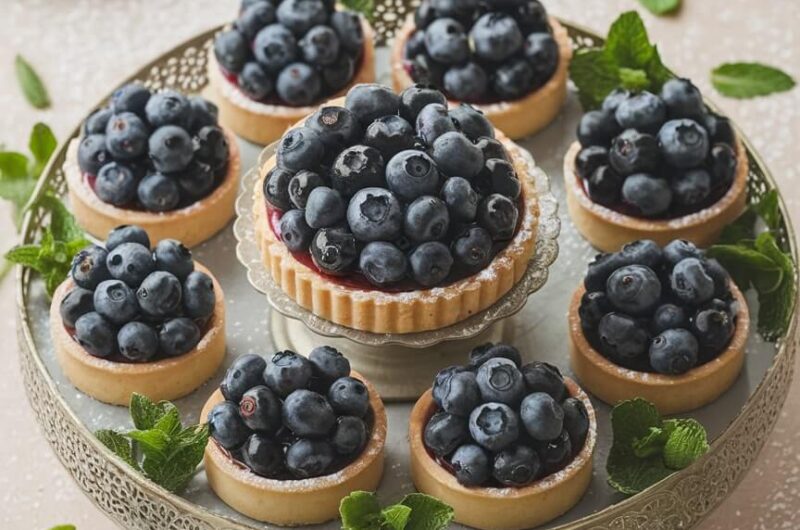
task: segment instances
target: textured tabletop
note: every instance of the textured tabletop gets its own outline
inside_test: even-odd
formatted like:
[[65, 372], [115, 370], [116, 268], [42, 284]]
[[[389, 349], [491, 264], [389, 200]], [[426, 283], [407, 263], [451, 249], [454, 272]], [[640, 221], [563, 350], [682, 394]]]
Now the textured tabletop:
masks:
[[[23, 150], [30, 128], [36, 120], [50, 124], [60, 139], [116, 83], [146, 61], [195, 34], [233, 18], [238, 0], [0, 0], [0, 145]], [[756, 60], [780, 66], [796, 78], [800, 76], [800, 35], [797, 31], [800, 3], [794, 0], [683, 0], [684, 7], [677, 16], [659, 19], [640, 9], [653, 40], [659, 44], [665, 63], [689, 77], [730, 115], [750, 138], [779, 183], [796, 225], [800, 220], [800, 169], [796, 159], [800, 130], [800, 89], [762, 99], [741, 101], [722, 98], [711, 90], [707, 75], [714, 66], [724, 61]], [[0, 331], [8, 340], [2, 354], [6, 365], [0, 378], [0, 423], [4, 429], [0, 444], [0, 528], [45, 529], [60, 523], [75, 523], [80, 530], [115, 527], [79, 490], [53, 454], [37, 428], [25, 397], [15, 349], [8, 341], [15, 336], [13, 282], [9, 279], [0, 286]], [[800, 416], [792, 411], [800, 399], [800, 383], [795, 383], [775, 430], [755, 464], [736, 491], [700, 527], [708, 530], [791, 529], [800, 527]], [[620, 11], [639, 7], [635, 0], [544, 0], [547, 7], [557, 15], [603, 33]], [[53, 104], [48, 111], [34, 111], [23, 99], [13, 75], [13, 57], [20, 52], [38, 69], [49, 89]], [[0, 251], [13, 245], [15, 235], [6, 204], [0, 205]]]

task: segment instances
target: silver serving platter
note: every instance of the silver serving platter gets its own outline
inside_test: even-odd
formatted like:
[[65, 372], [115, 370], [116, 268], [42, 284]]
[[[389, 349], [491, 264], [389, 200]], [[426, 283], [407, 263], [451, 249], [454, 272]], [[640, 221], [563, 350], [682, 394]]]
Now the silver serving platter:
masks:
[[[209, 488], [202, 468], [181, 495], [171, 494], [140, 476], [98, 442], [91, 432], [100, 428], [129, 428], [128, 410], [98, 403], [68, 384], [55, 359], [47, 322], [48, 301], [39, 278], [27, 270], [17, 270], [16, 289], [21, 367], [31, 407], [44, 435], [67, 470], [97, 506], [124, 527], [173, 530], [256, 529], [274, 528], [248, 519], [225, 506]], [[607, 487], [604, 463], [610, 446], [609, 407], [593, 399], [598, 415], [599, 429], [593, 479], [585, 496], [571, 511], [542, 528], [607, 530], [691, 528], [723, 500], [749, 468], [774, 425], [789, 389], [797, 343], [797, 323], [795, 319], [785, 337], [776, 344], [763, 342], [755, 333], [748, 339], [745, 369], [732, 388], [719, 400], [690, 414], [705, 424], [713, 441], [709, 453], [687, 468], [635, 496], [625, 498]], [[561, 219], [560, 253], [548, 280], [519, 313], [504, 321], [515, 328], [515, 343], [529, 357], [549, 361], [567, 371], [566, 318], [567, 300], [594, 252], [576, 232], [562, 208]], [[269, 307], [263, 296], [252, 287], [236, 257], [236, 240], [230, 227], [193, 251], [218, 277], [226, 293], [228, 346], [226, 366], [237, 356], [249, 352], [268, 353], [273, 349]], [[188, 40], [151, 62], [129, 78], [143, 80], [153, 88], [172, 87], [197, 93], [207, 84], [205, 57], [216, 28]], [[560, 202], [564, 197], [560, 160], [573, 136], [580, 108], [572, 94], [560, 116], [545, 131], [521, 144], [535, 154], [538, 165], [553, 178], [553, 194]], [[414, 489], [409, 476], [406, 425], [411, 404], [390, 404], [386, 470], [378, 493], [387, 503]], [[61, 168], [69, 141], [80, 134], [78, 126], [61, 144], [45, 170], [35, 193], [40, 196], [48, 185], [63, 191], [64, 177]], [[379, 1], [376, 24], [382, 43], [410, 8], [409, 1]], [[750, 201], [755, 200], [776, 184], [750, 143], [745, 142], [750, 160]], [[197, 421], [200, 408], [222, 377], [223, 370], [191, 395], [176, 402], [186, 421]], [[24, 218], [22, 242], [36, 242], [47, 219], [40, 211], [31, 211]], [[785, 242], [797, 262], [797, 248], [785, 205], [781, 200]], [[577, 44], [595, 44], [602, 41], [596, 34], [566, 23]], [[243, 168], [255, 166], [260, 148], [242, 142]], [[758, 304], [751, 295], [748, 300], [756, 318]], [[316, 528], [335, 529], [339, 523], [333, 522]], [[423, 351], [435, 356], [437, 346]], [[379, 62], [387, 59], [383, 49]]]

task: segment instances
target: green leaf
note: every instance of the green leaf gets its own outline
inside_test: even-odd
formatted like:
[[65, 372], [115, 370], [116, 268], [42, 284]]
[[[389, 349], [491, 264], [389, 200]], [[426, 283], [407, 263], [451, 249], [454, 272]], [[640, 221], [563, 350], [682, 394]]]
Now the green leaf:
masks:
[[591, 109], [599, 107], [603, 100], [613, 89], [618, 87], [621, 81], [618, 68], [614, 61], [601, 50], [597, 49], [583, 49], [576, 52], [570, 65], [570, 76], [578, 89], [581, 102], [585, 109]]
[[0, 151], [0, 176], [3, 180], [18, 179], [23, 179], [28, 177], [28, 166], [29, 162], [27, 157], [21, 153], [9, 151]]
[[170, 436], [174, 435], [181, 431], [182, 427], [178, 409], [174, 405], [169, 408], [166, 411], [156, 422], [153, 427], [156, 430], [158, 430]]
[[76, 526], [74, 525], [68, 524], [64, 524], [62, 525], [58, 525], [51, 528], [49, 529], [52, 530], [76, 530]]
[[412, 509], [410, 507], [400, 504], [396, 504], [385, 508], [381, 511], [382, 526], [386, 527], [390, 530], [404, 530], [408, 521]]
[[342, 499], [339, 507], [343, 530], [380, 530], [381, 518], [381, 509], [375, 494], [371, 492], [359, 491], [355, 491]]
[[780, 228], [782, 218], [779, 207], [779, 197], [776, 189], [771, 189], [756, 203], [751, 205], [749, 209], [762, 218], [767, 226], [771, 230], [776, 230]]
[[15, 59], [15, 70], [18, 81], [26, 98], [30, 104], [36, 108], [41, 109], [49, 107], [50, 103], [49, 96], [43, 82], [33, 68], [21, 55], [17, 55]]
[[656, 455], [649, 458], [631, 458], [623, 459], [611, 452], [607, 462], [608, 484], [618, 491], [627, 495], [633, 495], [662, 480], [674, 472], [664, 465], [661, 455]]
[[681, 4], [680, 0], [639, 0], [640, 3], [651, 12], [656, 15], [665, 15], [677, 11]]
[[619, 70], [619, 74], [622, 86], [627, 89], [633, 91], [640, 91], [649, 88], [650, 82], [646, 72], [640, 69], [633, 69], [622, 67]]
[[672, 470], [679, 470], [685, 468], [707, 452], [709, 448], [706, 431], [700, 423], [693, 419], [665, 420], [664, 425], [670, 425], [670, 432], [663, 449], [663, 460], [666, 467]]
[[146, 396], [136, 393], [132, 393], [129, 407], [132, 420], [135, 427], [140, 430], [146, 430], [153, 429], [158, 421], [165, 415], [171, 412], [175, 407], [172, 403], [165, 401], [155, 403]]
[[755, 239], [755, 223], [757, 219], [757, 215], [752, 207], [748, 207], [735, 221], [724, 228], [717, 244], [724, 244], [737, 245], [742, 239]]
[[202, 460], [209, 434], [207, 425], [193, 426], [183, 430], [175, 436], [171, 437], [165, 451], [161, 454], [145, 455], [142, 467], [149, 478], [169, 491], [178, 492], [184, 489], [195, 473], [196, 467]]
[[778, 92], [788, 91], [795, 86], [795, 82], [791, 76], [776, 68], [758, 63], [739, 62], [722, 64], [714, 69], [711, 74], [711, 80], [714, 87], [724, 96], [735, 98], [749, 98], [767, 95]]
[[617, 66], [635, 69], [643, 69], [649, 66], [655, 49], [650, 41], [642, 19], [636, 11], [629, 11], [620, 15], [612, 24], [609, 30], [605, 45], [605, 53], [616, 62]]
[[658, 427], [651, 427], [649, 433], [644, 437], [635, 439], [632, 445], [634, 455], [640, 458], [647, 458], [652, 456], [661, 454], [665, 444], [669, 436], [668, 432], [662, 428]]
[[39, 245], [29, 244], [25, 245], [18, 245], [9, 250], [5, 255], [5, 259], [13, 263], [21, 265], [41, 272], [40, 268], [40, 255], [41, 249]]
[[50, 228], [55, 239], [66, 242], [84, 237], [84, 232], [78, 224], [75, 218], [59, 198], [51, 192], [46, 192], [38, 199], [37, 206], [47, 209], [50, 213]]
[[419, 493], [413, 493], [404, 497], [400, 504], [407, 506], [412, 509], [406, 525], [406, 530], [442, 530], [448, 527], [454, 516], [453, 508], [436, 498], [431, 496]]
[[133, 430], [128, 432], [126, 436], [137, 443], [137, 447], [140, 448], [146, 457], [156, 457], [160, 458], [166, 451], [170, 442], [170, 436], [156, 428], [145, 430]]
[[33, 174], [34, 177], [38, 178], [47, 162], [57, 146], [57, 141], [51, 130], [46, 124], [40, 122], [35, 124], [31, 132], [29, 140], [29, 150], [34, 157], [35, 163]]
[[139, 468], [134, 458], [130, 441], [122, 435], [112, 430], [99, 430], [94, 433], [98, 440], [124, 461], [132, 467], [138, 470]]
[[653, 92], [658, 93], [665, 82], [674, 77], [673, 73], [663, 64], [658, 47], [654, 45], [652, 56], [645, 69], [650, 80], [650, 90]]
[[349, 10], [362, 13], [368, 20], [372, 20], [374, 16], [374, 0], [341, 0], [342, 5]]
[[795, 268], [790, 255], [781, 250], [772, 234], [766, 231], [756, 238], [755, 248], [777, 264], [783, 272], [783, 277], [781, 283], [773, 292], [759, 293], [759, 312], [758, 323], [759, 333], [767, 340], [776, 340], [784, 335], [790, 324], [793, 316], [796, 296], [795, 277]]

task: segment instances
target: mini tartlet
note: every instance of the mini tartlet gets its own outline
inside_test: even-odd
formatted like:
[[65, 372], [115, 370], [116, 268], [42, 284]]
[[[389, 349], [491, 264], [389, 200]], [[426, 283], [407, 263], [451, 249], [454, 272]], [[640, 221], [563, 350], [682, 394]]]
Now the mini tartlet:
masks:
[[[366, 439], [358, 454], [345, 462], [342, 467], [308, 478], [298, 478], [291, 476], [271, 478], [257, 474], [241, 460], [244, 447], [236, 450], [236, 458], [215, 439], [214, 426], [210, 424], [212, 435], [206, 448], [204, 458], [206, 475], [213, 491], [226, 503], [236, 510], [257, 520], [283, 526], [293, 526], [323, 523], [337, 518], [340, 500], [355, 490], [373, 491], [377, 489], [383, 473], [384, 461], [384, 448], [387, 432], [387, 419], [383, 403], [374, 387], [357, 372], [349, 372], [351, 377], [362, 383], [369, 393], [369, 431]], [[210, 397], [202, 409], [201, 416], [215, 422], [209, 417], [216, 406], [226, 401], [222, 389], [217, 389]], [[286, 475], [290, 472], [282, 468], [287, 463], [281, 463], [278, 473]], [[266, 386], [260, 386], [261, 392], [269, 393]], [[296, 355], [289, 351], [278, 355]], [[260, 436], [257, 431], [249, 437]], [[283, 429], [288, 430], [285, 419]]]

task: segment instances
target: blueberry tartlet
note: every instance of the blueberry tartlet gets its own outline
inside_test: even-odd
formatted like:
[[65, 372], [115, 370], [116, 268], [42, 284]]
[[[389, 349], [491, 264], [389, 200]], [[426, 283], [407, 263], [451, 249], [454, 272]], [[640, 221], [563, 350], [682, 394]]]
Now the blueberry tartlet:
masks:
[[507, 344], [486, 344], [471, 350], [468, 365], [447, 367], [436, 375], [432, 387], [416, 403], [410, 417], [409, 436], [412, 478], [418, 491], [440, 498], [455, 509], [455, 521], [471, 527], [487, 530], [516, 530], [541, 525], [566, 512], [581, 499], [591, 479], [596, 433], [595, 413], [587, 396], [572, 380], [563, 377], [555, 366], [537, 361], [523, 365], [519, 350]]
[[722, 266], [688, 241], [676, 240], [661, 248], [651, 240], [640, 240], [626, 245], [617, 253], [598, 255], [590, 264], [584, 281], [573, 296], [568, 315], [572, 369], [587, 390], [609, 404], [636, 397], [643, 397], [654, 403], [662, 414], [680, 413], [698, 408], [716, 399], [733, 384], [742, 369], [749, 326], [749, 313], [745, 299]]
[[255, 192], [256, 233], [265, 263], [275, 282], [301, 306], [326, 319], [351, 328], [376, 333], [408, 333], [446, 327], [491, 306], [521, 278], [534, 251], [539, 204], [528, 167], [517, 146], [495, 131], [487, 119], [467, 103], [448, 110], [443, 94], [435, 89], [411, 87], [399, 95], [380, 85], [364, 84], [352, 88], [345, 99], [333, 100], [284, 135], [274, 156], [265, 162]]
[[244, 0], [235, 22], [216, 36], [209, 57], [209, 80], [212, 97], [219, 106], [222, 122], [245, 139], [264, 145], [277, 140], [291, 125], [312, 112], [319, 103], [342, 94], [353, 84], [375, 81], [375, 56], [373, 30], [365, 18], [354, 12], [337, 7], [335, 2], [327, 0]]
[[748, 162], [744, 147], [727, 118], [716, 114], [706, 107], [699, 91], [689, 80], [675, 78], [666, 82], [658, 95], [645, 91], [634, 93], [619, 89], [608, 94], [601, 108], [584, 113], [577, 130], [578, 141], [572, 145], [565, 156], [564, 167], [569, 212], [576, 227], [593, 246], [605, 252], [616, 252], [628, 241], [652, 239], [662, 246], [675, 239], [687, 239], [702, 247], [713, 244], [725, 226], [736, 219], [746, 207]]
[[154, 400], [172, 400], [189, 394], [215, 373], [225, 356], [225, 310], [222, 290], [208, 270], [193, 260], [191, 253], [180, 241], [164, 239], [151, 250], [149, 237], [141, 227], [126, 225], [110, 231], [104, 246], [92, 245], [75, 254], [70, 277], [55, 290], [50, 311], [50, 332], [59, 364], [70, 382], [81, 391], [103, 402], [119, 405], [127, 405], [133, 392], [143, 394]]
[[337, 518], [340, 500], [356, 490], [375, 491], [383, 473], [387, 420], [383, 403], [372, 385], [356, 372], [352, 372], [348, 360], [331, 346], [320, 346], [312, 350], [307, 358], [290, 351], [277, 352], [269, 360], [254, 354], [239, 356], [228, 370], [218, 390], [213, 393], [203, 408], [202, 417], [208, 420], [211, 437], [205, 451], [205, 470], [210, 486], [221, 499], [239, 512], [258, 520], [282, 526], [292, 526], [322, 523]]
[[218, 125], [216, 106], [199, 96], [187, 96], [172, 90], [153, 92], [137, 81], [123, 86], [113, 93], [107, 106], [94, 111], [84, 122], [80, 139], [70, 142], [64, 167], [72, 210], [83, 229], [100, 239], [118, 225], [137, 225], [145, 230], [154, 244], [164, 239], [178, 239], [190, 248], [209, 238], [227, 225], [234, 213], [234, 202], [239, 183], [240, 163], [238, 146], [232, 134]]
[[399, 91], [415, 84], [432, 85], [445, 92], [452, 105], [461, 102], [471, 103], [484, 112], [494, 125], [514, 140], [537, 132], [549, 124], [558, 113], [565, 99], [569, 64], [572, 56], [572, 48], [566, 31], [556, 19], [548, 16], [539, 0], [515, 0], [499, 2], [489, 2], [478, 0], [423, 0], [396, 35], [392, 51], [392, 72], [394, 87]]

